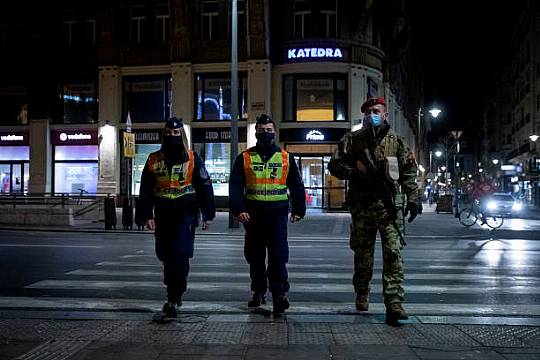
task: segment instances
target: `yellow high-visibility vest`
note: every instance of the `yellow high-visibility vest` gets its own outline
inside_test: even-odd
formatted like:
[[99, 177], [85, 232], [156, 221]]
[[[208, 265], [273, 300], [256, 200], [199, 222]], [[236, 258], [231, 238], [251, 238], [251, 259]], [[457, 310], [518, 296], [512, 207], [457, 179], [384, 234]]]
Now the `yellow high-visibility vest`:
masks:
[[194, 156], [193, 151], [189, 151], [187, 161], [181, 164], [176, 164], [172, 166], [170, 175], [165, 162], [164, 154], [160, 151], [150, 154], [148, 161], [149, 170], [153, 172], [157, 180], [154, 190], [154, 196], [169, 199], [177, 199], [188, 194], [195, 194], [195, 190], [192, 183], [194, 164]]
[[287, 188], [286, 184], [289, 166], [289, 156], [288, 151], [275, 152], [272, 157], [265, 163], [257, 152], [249, 151], [244, 151], [243, 155], [246, 184], [246, 190], [245, 195], [246, 199], [260, 201], [281, 201], [288, 200]]

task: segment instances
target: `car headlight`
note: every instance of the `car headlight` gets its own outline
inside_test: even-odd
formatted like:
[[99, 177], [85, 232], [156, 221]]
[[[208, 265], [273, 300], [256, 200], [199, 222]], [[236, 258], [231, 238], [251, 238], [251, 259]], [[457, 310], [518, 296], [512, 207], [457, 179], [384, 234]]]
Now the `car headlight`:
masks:
[[487, 209], [489, 210], [493, 210], [497, 209], [497, 203], [495, 201], [491, 201], [487, 203]]
[[522, 204], [520, 203], [513, 203], [512, 208], [513, 211], [520, 211], [522, 208]]

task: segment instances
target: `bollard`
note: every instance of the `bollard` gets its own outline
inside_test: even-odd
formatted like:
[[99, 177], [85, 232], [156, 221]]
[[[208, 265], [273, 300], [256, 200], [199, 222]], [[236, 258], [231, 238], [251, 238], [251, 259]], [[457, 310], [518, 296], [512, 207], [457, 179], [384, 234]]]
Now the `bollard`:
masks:
[[134, 204], [135, 212], [134, 221], [137, 226], [139, 231], [143, 231], [145, 225], [141, 218], [141, 211], [140, 209], [139, 198], [137, 197], [134, 199], [135, 205]]
[[116, 222], [117, 224], [116, 215], [116, 211], [115, 198], [113, 197], [108, 197], [104, 199], [105, 226], [105, 230], [109, 230], [116, 229]]
[[132, 230], [133, 224], [133, 211], [132, 200], [127, 196], [123, 198], [122, 211], [122, 219], [123, 229], [126, 230]]

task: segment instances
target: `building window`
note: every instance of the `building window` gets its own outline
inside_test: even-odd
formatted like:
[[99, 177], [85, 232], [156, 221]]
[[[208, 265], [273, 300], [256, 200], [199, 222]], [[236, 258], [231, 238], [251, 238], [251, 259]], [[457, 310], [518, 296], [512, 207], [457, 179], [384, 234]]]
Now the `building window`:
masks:
[[170, 75], [150, 75], [148, 76], [134, 76], [124, 77], [123, 86], [124, 91], [123, 96], [123, 114], [122, 121], [126, 120], [128, 111], [129, 111], [132, 122], [136, 123], [149, 122], [163, 122], [171, 116], [172, 86], [172, 80]]
[[67, 20], [63, 21], [63, 32], [64, 44], [68, 46], [72, 46], [75, 39], [76, 23], [76, 21], [70, 20]]
[[[195, 102], [195, 106], [197, 110], [196, 117], [196, 121], [210, 121], [231, 120], [231, 81], [229, 73], [216, 73], [214, 74], [196, 74], [195, 81], [195, 91], [196, 97]], [[238, 81], [238, 109], [241, 119], [247, 119], [247, 73], [240, 73]]]
[[6, 24], [0, 24], [0, 47], [7, 47], [8, 33], [8, 25]]
[[[237, 0], [237, 20], [238, 38], [242, 38], [245, 37], [246, 33], [247, 24], [246, 19], [246, 0]], [[228, 29], [230, 35], [232, 31], [232, 0], [229, 0], [229, 24]]]
[[203, 40], [211, 40], [217, 38], [218, 22], [218, 1], [202, 1], [201, 8], [201, 34]]
[[311, 36], [311, 23], [312, 19], [311, 0], [295, 0], [294, 5], [294, 38], [299, 39], [307, 38]]
[[327, 75], [311, 74], [303, 74], [299, 75], [288, 75], [284, 77], [284, 112], [284, 121], [346, 121], [348, 116], [347, 113], [347, 82], [345, 74], [331, 74]]
[[94, 83], [88, 83], [84, 84], [64, 84], [61, 96], [63, 104], [63, 123], [67, 124], [78, 123], [95, 123], [97, 120], [97, 100], [96, 87]]
[[28, 125], [27, 110], [27, 104], [28, 100], [27, 95], [27, 88], [24, 86], [10, 86], [0, 86], [0, 125]]
[[321, 37], [333, 38], [337, 37], [337, 0], [326, 0], [321, 3], [319, 28], [322, 32]]
[[142, 5], [131, 6], [130, 31], [130, 42], [134, 44], [139, 44], [143, 42], [144, 37], [144, 33], [146, 30], [146, 22], [147, 16], [146, 11], [146, 7]]
[[156, 10], [155, 19], [155, 31], [156, 41], [164, 43], [168, 42], [169, 36], [168, 23], [169, 25], [169, 13], [167, 4], [160, 4], [156, 5], [155, 12]]
[[525, 117], [525, 123], [529, 123], [531, 119], [530, 113], [527, 113]]
[[95, 20], [93, 19], [87, 19], [85, 23], [85, 39], [87, 44], [91, 45], [95, 45]]

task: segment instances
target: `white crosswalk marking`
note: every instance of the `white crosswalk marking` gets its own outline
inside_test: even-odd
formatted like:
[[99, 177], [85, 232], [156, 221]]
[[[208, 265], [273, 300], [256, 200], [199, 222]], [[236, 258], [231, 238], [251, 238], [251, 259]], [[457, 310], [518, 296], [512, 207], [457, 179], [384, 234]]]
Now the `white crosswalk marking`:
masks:
[[[519, 303], [494, 306], [488, 302], [494, 298], [508, 296], [533, 297], [540, 293], [540, 278], [535, 275], [540, 267], [540, 244], [531, 244], [526, 250], [519, 247], [519, 242], [484, 242], [462, 239], [441, 241], [423, 240], [422, 247], [414, 244], [404, 250], [405, 271], [406, 279], [404, 283], [407, 298], [419, 299], [405, 303], [409, 312], [426, 315], [492, 315], [531, 316], [540, 315], [540, 305]], [[38, 296], [22, 297], [0, 297], [0, 308], [84, 309], [89, 310], [157, 310], [161, 307], [165, 291], [162, 282], [162, 266], [154, 254], [152, 239], [141, 243], [129, 253], [82, 268], [68, 271], [58, 278], [41, 280], [27, 285], [24, 289]], [[290, 297], [294, 299], [290, 311], [300, 313], [354, 313], [354, 291], [351, 281], [353, 266], [352, 252], [348, 246], [348, 239], [303, 236], [299, 237], [290, 236], [291, 260], [288, 266], [291, 286]], [[247, 311], [246, 301], [250, 294], [249, 268], [243, 256], [243, 235], [226, 235], [222, 237], [201, 235], [197, 237], [195, 256], [191, 264], [187, 294], [197, 298], [184, 300], [183, 311], [236, 313]], [[371, 286], [372, 294], [380, 295], [382, 291], [382, 257], [377, 243], [373, 278]], [[445, 300], [450, 296], [456, 298], [473, 296], [481, 301], [454, 303]], [[372, 312], [384, 312], [384, 304], [376, 300], [369, 305]], [[425, 256], [429, 253], [445, 253], [440, 257]], [[308, 301], [319, 297], [325, 301]], [[226, 294], [226, 299], [219, 299], [221, 294]]]

